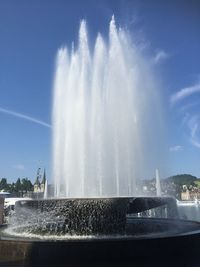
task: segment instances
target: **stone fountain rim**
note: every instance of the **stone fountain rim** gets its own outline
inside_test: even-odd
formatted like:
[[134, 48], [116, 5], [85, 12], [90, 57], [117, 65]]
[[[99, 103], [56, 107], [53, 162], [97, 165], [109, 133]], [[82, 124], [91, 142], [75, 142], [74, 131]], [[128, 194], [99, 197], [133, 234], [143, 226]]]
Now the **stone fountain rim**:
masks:
[[18, 200], [17, 201], [17, 202], [22, 201], [28, 202], [31, 201], [40, 201], [57, 200], [92, 200], [127, 200], [144, 199], [175, 199], [174, 197], [168, 196], [115, 196], [109, 197], [104, 196], [100, 197], [56, 197], [42, 198], [28, 199], [22, 200], [24, 199]]

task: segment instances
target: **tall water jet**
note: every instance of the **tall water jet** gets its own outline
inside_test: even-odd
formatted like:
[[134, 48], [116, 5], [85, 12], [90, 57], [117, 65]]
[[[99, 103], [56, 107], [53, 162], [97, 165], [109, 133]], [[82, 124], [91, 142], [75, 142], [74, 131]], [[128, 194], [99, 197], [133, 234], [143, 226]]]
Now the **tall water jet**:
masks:
[[160, 170], [156, 169], [156, 194], [157, 196], [161, 196], [162, 193], [161, 190], [160, 178], [159, 171]]
[[161, 146], [159, 142], [163, 143], [162, 120], [159, 95], [147, 61], [141, 56], [139, 50], [125, 30], [116, 28], [114, 16], [110, 23], [108, 42], [104, 40], [100, 33], [97, 36], [93, 52], [89, 49], [86, 22], [82, 21], [80, 25], [78, 47], [69, 52], [66, 47], [59, 49], [57, 56], [54, 87], [52, 123], [53, 127], [53, 175], [56, 197], [94, 197], [131, 196], [139, 194], [136, 183], [138, 179], [152, 175], [155, 167], [159, 165]]
[[47, 199], [48, 197], [48, 182], [46, 178], [45, 184], [44, 195], [44, 199]]

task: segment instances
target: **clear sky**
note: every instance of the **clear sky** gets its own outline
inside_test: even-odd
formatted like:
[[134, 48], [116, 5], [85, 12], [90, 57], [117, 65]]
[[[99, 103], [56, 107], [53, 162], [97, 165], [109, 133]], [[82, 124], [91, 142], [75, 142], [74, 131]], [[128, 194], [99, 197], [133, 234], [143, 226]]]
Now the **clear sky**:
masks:
[[6, 177], [10, 181], [14, 181], [19, 177], [29, 177], [34, 182], [38, 166], [47, 168], [47, 177], [51, 175], [51, 117], [52, 85], [56, 52], [63, 45], [71, 46], [72, 41], [77, 41], [79, 24], [81, 19], [87, 19], [91, 45], [99, 31], [106, 37], [108, 32], [108, 26], [113, 13], [117, 24], [128, 29], [134, 41], [140, 43], [144, 46], [144, 53], [148, 54], [154, 62], [154, 70], [162, 84], [166, 114], [166, 122], [169, 132], [168, 146], [169, 166], [163, 176], [167, 176], [179, 173], [190, 173], [200, 177], [200, 2], [192, 0], [168, 1], [100, 0], [41, 0], [0, 0], [0, 152], [0, 177]]

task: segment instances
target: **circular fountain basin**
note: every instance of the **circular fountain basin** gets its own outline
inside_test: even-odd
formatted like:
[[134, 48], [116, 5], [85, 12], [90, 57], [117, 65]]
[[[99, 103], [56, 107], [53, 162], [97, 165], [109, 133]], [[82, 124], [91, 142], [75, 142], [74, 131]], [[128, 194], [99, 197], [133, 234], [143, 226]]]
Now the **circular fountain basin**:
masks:
[[[0, 263], [10, 266], [17, 262], [18, 266], [64, 266], [63, 262], [68, 263], [68, 266], [78, 266], [74, 264], [91, 264], [91, 266], [99, 266], [100, 262], [104, 266], [112, 263], [116, 266], [120, 266], [140, 261], [140, 264], [154, 263], [161, 260], [167, 262], [171, 259], [173, 262], [182, 262], [184, 255], [190, 255], [190, 262], [199, 260], [200, 230], [200, 223], [188, 221], [168, 219], [138, 218], [128, 218], [126, 225], [126, 233], [122, 235], [118, 234], [109, 235], [83, 236], [73, 235], [55, 236], [42, 236], [31, 234], [26, 236], [18, 234], [14, 235], [10, 234], [7, 227], [2, 227], [0, 237]], [[163, 262], [162, 266], [165, 266]]]
[[161, 266], [159, 260], [165, 260], [179, 261], [179, 266], [183, 258], [186, 263], [185, 255], [190, 255], [189, 259], [194, 261], [199, 258], [200, 234], [200, 223], [175, 219], [147, 218], [138, 218], [130, 215], [131, 213], [138, 212], [154, 207], [167, 204], [173, 212], [169, 214], [174, 218], [176, 207], [174, 200], [170, 198], [94, 198], [92, 199], [59, 199], [18, 201], [16, 207], [16, 214], [13, 218], [13, 224], [2, 228], [0, 235], [0, 266], [13, 266], [31, 266], [67, 266], [79, 266], [85, 264], [91, 266], [132, 266], [132, 264], [138, 262], [155, 266], [155, 261], [158, 261], [158, 266]]
[[139, 198], [127, 197], [113, 197], [111, 198], [84, 198], [76, 199], [72, 198], [29, 200], [24, 200], [16, 202], [15, 209], [15, 215], [12, 219], [12, 231], [13, 233], [26, 235], [31, 234], [43, 236], [48, 236], [52, 235], [61, 236], [65, 235], [74, 236], [81, 236], [112, 235], [119, 234], [123, 235], [126, 234], [126, 215], [130, 213], [132, 214], [167, 204], [169, 212], [170, 218], [176, 217], [176, 203], [173, 198], [143, 197]]

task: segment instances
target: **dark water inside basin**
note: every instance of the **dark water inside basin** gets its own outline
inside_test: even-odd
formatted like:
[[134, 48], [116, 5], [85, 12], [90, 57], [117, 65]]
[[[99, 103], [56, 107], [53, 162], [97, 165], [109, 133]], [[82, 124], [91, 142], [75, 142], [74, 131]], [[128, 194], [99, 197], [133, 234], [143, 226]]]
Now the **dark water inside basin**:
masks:
[[191, 267], [196, 266], [200, 266], [200, 256], [199, 252], [200, 242], [200, 223], [188, 221], [168, 219], [142, 218], [127, 218], [126, 235], [89, 236], [73, 237], [74, 236], [58, 238], [49, 236], [50, 238], [18, 236], [14, 236], [7, 234], [8, 227], [1, 227], [0, 248], [0, 266], [5, 267], [10, 266], [29, 267], [37, 266], [41, 267], [52, 266], [62, 267], [67, 266], [128, 266], [186, 266]]
[[[53, 242], [77, 242], [88, 241], [86, 242], [113, 240], [135, 240], [139, 239], [162, 238], [171, 237], [175, 236], [188, 235], [200, 231], [200, 223], [192, 221], [185, 220], [171, 219], [149, 218], [136, 218], [131, 216], [127, 218], [125, 233], [123, 234], [97, 235], [71, 235], [67, 234], [63, 235], [50, 235], [34, 234], [27, 232], [20, 233], [19, 230], [15, 232], [15, 226], [8, 226], [1, 227], [1, 233], [0, 240], [19, 240], [35, 242]], [[17, 228], [21, 228], [18, 225]]]

